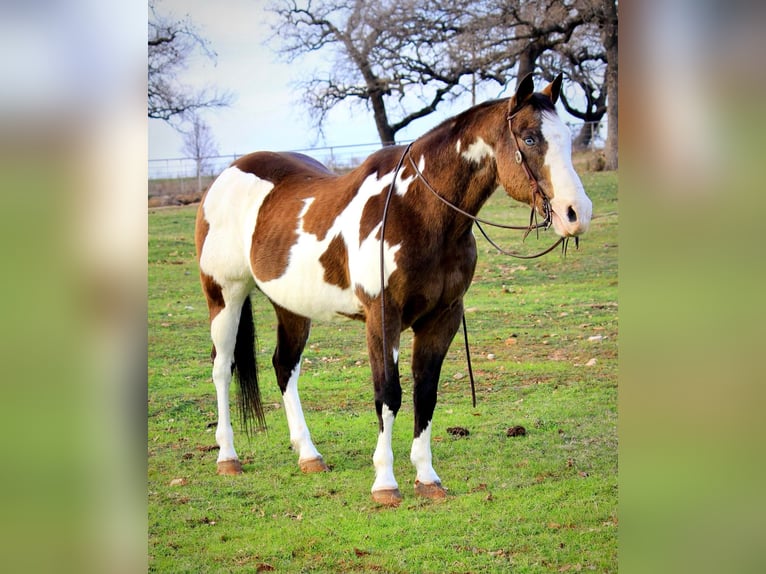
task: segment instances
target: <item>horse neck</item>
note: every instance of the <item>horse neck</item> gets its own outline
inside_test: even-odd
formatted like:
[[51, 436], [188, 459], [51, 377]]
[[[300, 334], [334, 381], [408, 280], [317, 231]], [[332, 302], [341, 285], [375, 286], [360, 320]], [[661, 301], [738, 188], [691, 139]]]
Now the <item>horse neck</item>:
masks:
[[[427, 182], [441, 197], [474, 217], [499, 185], [496, 160], [498, 147], [507, 131], [505, 116], [507, 104], [502, 101], [494, 104], [476, 107], [439, 126], [412, 144], [411, 158], [420, 167]], [[459, 235], [471, 230], [472, 220], [452, 209], [435, 197], [428, 190], [425, 183], [419, 182], [430, 207], [441, 214], [444, 227]]]

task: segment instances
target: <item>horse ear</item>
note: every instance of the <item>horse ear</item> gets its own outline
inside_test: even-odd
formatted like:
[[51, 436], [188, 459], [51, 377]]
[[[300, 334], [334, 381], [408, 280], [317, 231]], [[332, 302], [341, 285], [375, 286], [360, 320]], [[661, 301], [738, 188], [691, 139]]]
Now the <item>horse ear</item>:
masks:
[[560, 72], [552, 82], [545, 87], [541, 92], [543, 94], [548, 96], [551, 100], [554, 105], [559, 98], [563, 76]]
[[519, 84], [515, 94], [511, 98], [509, 105], [509, 115], [511, 115], [517, 111], [525, 102], [534, 91], [534, 85], [532, 75], [532, 73], [528, 73]]

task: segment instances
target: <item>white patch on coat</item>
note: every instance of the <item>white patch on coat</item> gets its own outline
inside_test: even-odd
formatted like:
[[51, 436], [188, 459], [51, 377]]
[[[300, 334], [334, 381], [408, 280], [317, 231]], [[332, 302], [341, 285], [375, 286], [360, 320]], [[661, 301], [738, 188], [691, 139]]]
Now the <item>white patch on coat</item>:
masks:
[[374, 492], [379, 490], [398, 489], [398, 484], [394, 476], [393, 467], [392, 435], [395, 416], [393, 412], [387, 405], [383, 404], [382, 411], [383, 431], [379, 433], [377, 444], [373, 457], [373, 461], [376, 475], [371, 491]]
[[476, 141], [469, 145], [467, 149], [460, 154], [465, 160], [480, 164], [485, 157], [494, 157], [494, 149], [489, 145], [479, 136]]
[[[272, 301], [289, 310], [312, 319], [335, 319], [339, 314], [352, 315], [361, 312], [362, 306], [356, 294], [356, 288], [360, 287], [371, 297], [377, 296], [381, 291], [380, 268], [380, 242], [377, 238], [381, 225], [376, 225], [366, 237], [360, 237], [360, 223], [363, 211], [370, 198], [387, 192], [393, 177], [392, 171], [379, 178], [374, 174], [368, 176], [346, 208], [338, 215], [322, 240], [303, 229], [303, 217], [311, 206], [307, 203], [300, 215], [296, 231], [298, 236], [296, 243], [291, 247], [286, 271], [278, 278], [264, 282], [256, 280], [258, 286]], [[339, 235], [343, 239], [348, 256], [350, 288], [344, 289], [324, 281], [325, 269], [320, 260], [332, 240]], [[396, 270], [396, 254], [402, 246], [384, 241], [384, 287], [388, 285], [389, 276]], [[402, 178], [400, 173], [397, 179], [397, 195], [404, 195], [415, 176]]]
[[[542, 113], [542, 124], [541, 131], [548, 145], [544, 163], [549, 168], [553, 197], [550, 203], [554, 214], [553, 220], [554, 228], [559, 235], [578, 235], [587, 231], [592, 214], [592, 203], [585, 192], [579, 177], [575, 171], [571, 159], [571, 132], [557, 114], [546, 112]], [[568, 215], [570, 208], [576, 213], [577, 219], [573, 222], [569, 221]]]
[[292, 447], [299, 455], [299, 461], [316, 459], [321, 456], [312, 442], [302, 409], [298, 391], [298, 380], [300, 372], [300, 359], [292, 371], [285, 391], [283, 395], [283, 401], [290, 434], [290, 439]]
[[209, 223], [209, 230], [200, 255], [200, 270], [213, 277], [222, 285], [227, 279], [234, 280], [251, 277], [249, 258], [251, 238], [258, 212], [264, 200], [274, 187], [272, 183], [240, 170], [236, 167], [230, 167], [223, 171], [215, 181], [207, 193], [203, 206], [204, 219]]
[[410, 456], [410, 460], [416, 469], [416, 480], [424, 484], [432, 484], [442, 482], [432, 467], [431, 440], [431, 422], [429, 421], [428, 426], [421, 433], [418, 437], [413, 440]]
[[456, 150], [456, 153], [460, 154], [462, 145], [462, 143], [461, 139], [458, 139], [456, 142], [455, 146]]

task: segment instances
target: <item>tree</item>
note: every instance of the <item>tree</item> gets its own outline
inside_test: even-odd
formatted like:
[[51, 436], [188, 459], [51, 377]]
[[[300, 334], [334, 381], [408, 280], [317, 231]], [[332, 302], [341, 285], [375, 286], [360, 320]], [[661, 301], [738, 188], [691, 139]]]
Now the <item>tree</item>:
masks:
[[540, 58], [538, 64], [544, 77], [550, 82], [558, 73], [563, 72], [567, 79], [561, 92], [561, 102], [568, 113], [584, 122], [574, 141], [574, 150], [587, 149], [591, 144], [593, 136], [607, 111], [605, 81], [606, 56], [601, 41], [598, 25], [591, 23], [578, 28], [570, 43], [560, 45]]
[[571, 45], [573, 34], [594, 19], [593, 2], [598, 0], [530, 0], [511, 3], [503, 0], [497, 0], [496, 9], [501, 15], [502, 26], [495, 26], [502, 31], [502, 36], [494, 40], [506, 46], [511, 53], [516, 55], [516, 66], [517, 87], [525, 76], [536, 71], [538, 60], [547, 52]]
[[[468, 5], [467, 0], [455, 0], [454, 4], [439, 0], [381, 0], [375, 3], [364, 0], [322, 0], [300, 4], [295, 0], [280, 0], [271, 10], [280, 17], [273, 37], [279, 44], [279, 50], [289, 63], [308, 53], [324, 49], [334, 52], [335, 62], [331, 71], [313, 77], [304, 82], [305, 101], [315, 114], [315, 125], [320, 128], [330, 109], [342, 101], [352, 99], [363, 101], [371, 107], [381, 142], [385, 145], [394, 143], [396, 133], [415, 120], [432, 112], [472, 70], [461, 60], [442, 57], [450, 41], [458, 35], [465, 17], [456, 17], [451, 4]], [[392, 119], [392, 112], [398, 112], [399, 119]]]
[[606, 158], [605, 169], [614, 170], [618, 169], [618, 13], [617, 0], [603, 0], [602, 9], [602, 42], [605, 49], [607, 62], [606, 73], [606, 90], [608, 125], [605, 153]]
[[371, 108], [382, 144], [394, 143], [397, 133], [417, 119], [433, 112], [442, 102], [471, 90], [474, 94], [477, 84], [493, 82], [502, 87], [513, 77], [521, 78], [535, 70], [542, 55], [556, 48], [569, 44], [576, 31], [594, 20], [600, 0], [475, 0], [351, 0], [278, 0], [271, 10], [280, 18], [273, 39], [282, 55], [290, 62], [312, 52], [321, 51], [334, 55], [333, 66], [302, 82], [304, 97], [319, 130], [330, 109], [343, 101], [362, 101]]
[[174, 20], [157, 14], [154, 0], [150, 0], [149, 6], [151, 14], [148, 24], [148, 117], [163, 120], [173, 124], [182, 118], [184, 114], [205, 108], [223, 107], [230, 104], [231, 94], [221, 93], [211, 88], [205, 88], [197, 91], [178, 82], [178, 77], [185, 68], [190, 57], [198, 50], [210, 59], [215, 61], [215, 53], [188, 17], [182, 20]]
[[203, 171], [209, 169], [207, 160], [217, 154], [217, 147], [208, 124], [203, 121], [198, 113], [189, 113], [187, 116], [190, 128], [180, 130], [183, 136], [184, 145], [182, 150], [186, 157], [194, 158], [196, 165], [196, 172], [198, 192], [202, 192], [202, 187], [201, 178]]

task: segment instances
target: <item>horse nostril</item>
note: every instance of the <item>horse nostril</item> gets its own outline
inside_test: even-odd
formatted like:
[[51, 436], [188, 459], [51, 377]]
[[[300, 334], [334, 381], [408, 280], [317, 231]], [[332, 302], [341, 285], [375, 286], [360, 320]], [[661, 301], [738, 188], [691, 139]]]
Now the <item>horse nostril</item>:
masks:
[[571, 206], [568, 208], [567, 215], [568, 219], [570, 223], [573, 223], [577, 221], [577, 215], [573, 208]]

